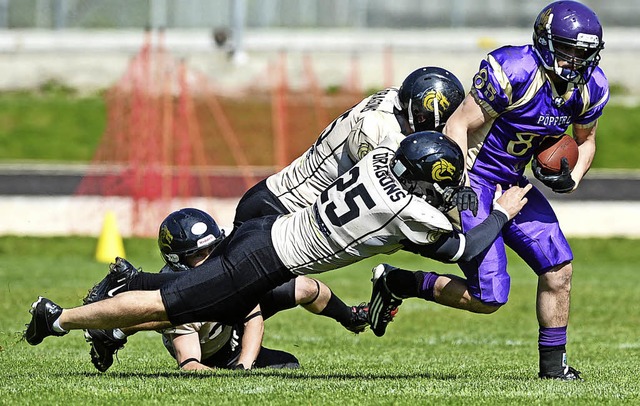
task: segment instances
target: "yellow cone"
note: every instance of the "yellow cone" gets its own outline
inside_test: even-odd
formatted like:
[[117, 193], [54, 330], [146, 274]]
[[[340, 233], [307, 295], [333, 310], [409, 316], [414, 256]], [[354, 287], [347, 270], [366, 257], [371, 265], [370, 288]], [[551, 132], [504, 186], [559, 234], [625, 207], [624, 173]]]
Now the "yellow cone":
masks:
[[110, 263], [115, 262], [115, 257], [125, 257], [123, 241], [118, 229], [115, 214], [113, 211], [108, 211], [105, 216], [102, 230], [98, 240], [96, 251], [96, 261], [103, 263]]

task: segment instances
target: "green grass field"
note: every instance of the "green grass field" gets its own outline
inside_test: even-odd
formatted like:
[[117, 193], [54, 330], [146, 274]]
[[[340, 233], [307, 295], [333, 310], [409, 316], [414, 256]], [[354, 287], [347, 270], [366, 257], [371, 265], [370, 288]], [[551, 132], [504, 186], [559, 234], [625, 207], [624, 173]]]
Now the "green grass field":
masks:
[[[542, 404], [609, 405], [640, 404], [637, 373], [640, 363], [640, 315], [636, 304], [640, 296], [639, 241], [619, 239], [572, 239], [576, 256], [568, 350], [570, 363], [583, 372], [584, 382], [541, 381], [537, 377], [537, 327], [534, 303], [536, 278], [520, 260], [511, 256], [512, 291], [509, 304], [494, 315], [474, 315], [413, 299], [406, 301], [384, 337], [378, 339], [369, 331], [357, 336], [349, 333], [332, 320], [310, 314], [299, 308], [276, 315], [266, 323], [265, 346], [294, 352], [304, 366], [297, 371], [261, 370], [245, 373], [221, 370], [211, 373], [182, 373], [164, 350], [158, 333], [148, 332], [131, 337], [113, 367], [104, 375], [94, 370], [81, 332], [75, 331], [62, 338], [48, 338], [35, 348], [20, 340], [22, 330], [29, 319], [28, 306], [41, 294], [67, 307], [78, 305], [89, 287], [105, 275], [107, 267], [94, 261], [95, 238], [32, 238], [0, 237], [0, 404], [209, 404], [368, 405], [372, 404], [523, 405]], [[370, 268], [381, 261], [413, 269], [434, 269], [458, 274], [456, 266], [440, 264], [408, 254], [397, 254], [391, 257], [376, 257], [354, 266], [320, 275], [346, 302], [357, 303], [370, 298]], [[158, 269], [161, 263], [154, 240], [126, 239], [127, 258], [147, 271]]]

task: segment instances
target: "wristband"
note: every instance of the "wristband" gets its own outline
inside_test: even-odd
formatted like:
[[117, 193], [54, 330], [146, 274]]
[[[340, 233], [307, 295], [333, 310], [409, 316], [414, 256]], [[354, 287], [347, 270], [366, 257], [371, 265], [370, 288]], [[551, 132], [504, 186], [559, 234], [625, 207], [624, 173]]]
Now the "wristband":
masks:
[[182, 368], [189, 363], [194, 362], [199, 362], [201, 361], [196, 358], [189, 358], [179, 363], [179, 368]]
[[510, 217], [507, 211], [497, 202], [498, 198], [503, 194], [498, 192], [497, 188], [494, 193], [494, 195], [492, 205], [492, 209], [500, 212], [506, 216], [508, 222], [509, 219], [510, 221]]
[[495, 210], [504, 214], [508, 221], [509, 220], [510, 220], [509, 214], [508, 213], [499, 203], [495, 202], [493, 206], [493, 210]]

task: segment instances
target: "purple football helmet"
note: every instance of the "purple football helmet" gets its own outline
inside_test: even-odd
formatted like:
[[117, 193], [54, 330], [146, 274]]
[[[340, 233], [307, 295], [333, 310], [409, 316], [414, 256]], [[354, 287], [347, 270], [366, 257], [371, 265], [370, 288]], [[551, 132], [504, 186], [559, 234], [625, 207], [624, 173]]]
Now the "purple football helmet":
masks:
[[533, 39], [534, 47], [546, 69], [554, 72], [561, 78], [569, 82], [578, 83], [585, 83], [589, 79], [600, 59], [599, 53], [605, 47], [602, 38], [602, 27], [595, 12], [583, 4], [573, 1], [557, 1], [550, 4], [542, 10], [535, 21]]

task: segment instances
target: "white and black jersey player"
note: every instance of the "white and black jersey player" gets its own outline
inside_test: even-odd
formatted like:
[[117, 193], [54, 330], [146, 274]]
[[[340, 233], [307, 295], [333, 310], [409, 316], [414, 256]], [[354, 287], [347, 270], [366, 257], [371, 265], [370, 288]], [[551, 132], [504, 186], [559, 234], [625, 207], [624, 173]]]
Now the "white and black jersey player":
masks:
[[88, 305], [65, 310], [52, 301], [41, 297], [31, 305], [32, 318], [24, 335], [30, 345], [37, 345], [48, 335], [62, 336], [70, 329], [95, 328], [113, 328], [157, 321], [175, 325], [205, 320], [214, 320], [230, 325], [244, 318], [266, 292], [299, 275], [336, 269], [373, 255], [406, 249], [444, 261], [468, 259], [487, 247], [507, 221], [515, 216], [526, 203], [525, 195], [530, 187], [513, 187], [497, 198], [492, 213], [477, 227], [464, 234], [456, 232], [443, 214], [452, 203], [455, 195], [463, 181], [464, 157], [458, 145], [440, 132], [419, 132], [402, 139], [396, 152], [392, 146], [395, 140], [388, 139], [337, 180], [317, 199], [315, 204], [297, 212], [282, 216], [267, 216], [246, 221], [219, 244], [214, 253], [193, 272], [166, 274], [140, 272], [124, 260], [117, 261], [111, 272], [98, 286], [103, 285], [103, 292], [116, 280], [126, 277], [128, 291]]
[[[408, 191], [391, 171], [390, 166], [396, 152], [395, 148], [405, 137], [398, 133], [393, 133], [359, 163], [322, 192], [313, 205], [301, 211], [282, 217], [275, 221], [272, 230], [275, 249], [283, 263], [294, 273], [299, 274], [322, 272], [351, 264], [357, 260], [379, 254], [390, 254], [403, 248], [403, 243], [408, 241], [418, 244], [431, 244], [441, 235], [452, 231], [452, 226], [438, 205], [434, 205]], [[459, 185], [460, 175], [455, 173], [455, 167], [463, 165], [461, 161], [451, 162], [443, 160], [442, 177], [452, 180], [451, 190], [455, 191]], [[400, 165], [400, 160], [394, 163]]]
[[[462, 183], [464, 162], [455, 143], [438, 132], [421, 132], [405, 138], [402, 134], [392, 133], [375, 149], [325, 190], [311, 207], [277, 219], [271, 229], [276, 253], [288, 269], [297, 275], [323, 272], [345, 266], [377, 254], [391, 254], [402, 249], [407, 249], [441, 261], [454, 262], [462, 257], [469, 259], [488, 243], [486, 234], [478, 235], [486, 226], [470, 231], [471, 238], [465, 239], [464, 235], [456, 232], [445, 213], [450, 210]], [[497, 210], [491, 224], [502, 224], [506, 217]], [[396, 151], [398, 143], [401, 147]]]
[[[234, 222], [236, 226], [249, 219], [274, 214], [284, 214], [301, 210], [313, 204], [320, 193], [351, 168], [391, 133], [400, 133], [406, 136], [416, 131], [440, 131], [448, 118], [464, 99], [464, 88], [454, 74], [445, 69], [437, 67], [422, 67], [414, 71], [406, 77], [399, 89], [394, 87], [383, 89], [364, 99], [331, 122], [321, 133], [314, 144], [303, 154], [282, 170], [255, 185], [243, 196], [238, 205]], [[460, 193], [460, 209], [475, 209], [473, 197]]]
[[388, 88], [376, 92], [345, 112], [326, 127], [315, 142], [308, 150], [286, 167], [266, 180], [267, 187], [289, 212], [297, 211], [313, 204], [319, 194], [339, 176], [347, 171], [383, 140], [391, 132], [414, 132], [407, 125], [400, 105], [397, 88]]

